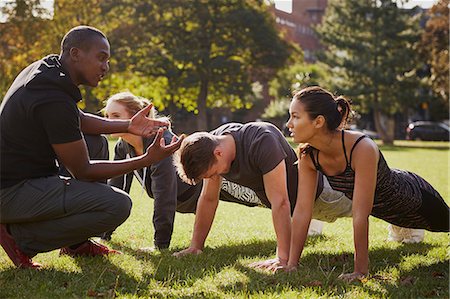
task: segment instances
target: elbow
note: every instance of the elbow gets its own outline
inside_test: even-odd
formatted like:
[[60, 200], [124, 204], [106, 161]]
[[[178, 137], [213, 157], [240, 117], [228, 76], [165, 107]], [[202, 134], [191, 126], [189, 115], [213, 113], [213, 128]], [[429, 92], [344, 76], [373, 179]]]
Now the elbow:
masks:
[[89, 168], [87, 167], [83, 167], [81, 168], [73, 169], [69, 170], [69, 171], [75, 179], [82, 181], [91, 182], [95, 181], [95, 180], [89, 172]]
[[273, 203], [272, 204], [272, 211], [282, 211], [286, 210], [290, 212], [290, 203], [288, 199], [289, 198], [283, 198], [279, 200], [278, 200]]
[[369, 215], [355, 215], [351, 218], [353, 218], [353, 225], [356, 226], [367, 225], [369, 221]]
[[76, 179], [80, 181], [91, 182], [96, 181], [88, 176], [88, 175], [82, 173], [80, 174], [73, 174], [73, 177]]

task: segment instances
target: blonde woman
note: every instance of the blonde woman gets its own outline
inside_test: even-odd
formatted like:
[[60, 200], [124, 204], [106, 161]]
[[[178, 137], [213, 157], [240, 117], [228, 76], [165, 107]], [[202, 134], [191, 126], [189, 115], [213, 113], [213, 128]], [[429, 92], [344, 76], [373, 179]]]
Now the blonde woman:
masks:
[[[154, 198], [154, 211], [153, 215], [154, 235], [154, 244], [157, 249], [161, 249], [169, 247], [173, 230], [175, 211], [183, 213], [195, 213], [202, 186], [202, 184], [190, 185], [183, 182], [178, 175], [171, 156], [148, 167], [136, 170], [130, 173], [109, 180], [109, 184], [129, 193], [134, 176], [138, 180], [147, 193], [149, 197]], [[122, 92], [112, 96], [107, 100], [104, 112], [108, 119], [131, 119], [136, 112], [149, 105], [149, 100], [136, 96], [129, 92]], [[127, 133], [121, 133], [112, 135], [120, 138], [115, 145], [114, 160], [120, 160], [130, 158], [140, 155], [153, 141], [153, 137], [147, 138]], [[220, 200], [233, 202], [250, 206], [258, 205], [259, 200], [253, 191], [245, 187], [229, 182], [223, 182], [220, 194]], [[175, 135], [169, 127], [164, 134], [165, 142], [170, 142]], [[154, 108], [147, 117], [168, 122], [167, 118], [158, 116]], [[101, 238], [110, 239], [112, 232], [106, 232]]]

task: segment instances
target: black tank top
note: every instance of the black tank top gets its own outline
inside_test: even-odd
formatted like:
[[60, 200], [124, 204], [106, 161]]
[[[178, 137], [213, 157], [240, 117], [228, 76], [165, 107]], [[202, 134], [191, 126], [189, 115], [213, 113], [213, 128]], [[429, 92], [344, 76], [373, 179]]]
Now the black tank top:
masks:
[[[356, 141], [352, 147], [350, 153], [350, 158], [347, 157], [344, 139], [344, 130], [342, 130], [342, 142], [343, 150], [346, 161], [346, 166], [345, 170], [341, 173], [333, 176], [327, 176], [330, 185], [334, 190], [344, 192], [349, 199], [352, 199], [354, 187], [354, 183], [355, 173], [351, 166], [352, 157], [353, 151], [358, 143], [364, 138], [369, 136], [366, 135], [360, 136]], [[314, 150], [310, 154], [310, 155], [316, 169], [322, 173], [324, 172], [319, 162], [319, 151], [315, 151], [316, 153], [316, 157], [314, 157]]]

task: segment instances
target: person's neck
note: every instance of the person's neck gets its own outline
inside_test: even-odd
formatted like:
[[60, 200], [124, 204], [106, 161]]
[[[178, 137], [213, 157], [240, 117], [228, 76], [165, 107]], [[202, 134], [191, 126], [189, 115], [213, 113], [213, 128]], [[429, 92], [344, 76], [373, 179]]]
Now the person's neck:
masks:
[[135, 135], [131, 134], [127, 134], [127, 135], [122, 137], [125, 141], [133, 147], [136, 153], [136, 155], [140, 156], [141, 155], [144, 153], [144, 149], [143, 138], [140, 136]]
[[341, 142], [341, 130], [335, 131], [330, 132], [328, 131], [321, 133], [316, 134], [308, 143], [315, 148], [321, 152], [326, 155], [335, 155], [339, 151], [340, 151], [342, 147]]
[[66, 55], [60, 54], [59, 59], [63, 68], [68, 74], [71, 80], [74, 85], [79, 86], [80, 84], [77, 79], [77, 77], [70, 62], [69, 63], [68, 58]]
[[236, 154], [236, 144], [234, 139], [232, 135], [231, 134], [227, 134], [220, 137], [220, 142], [221, 146], [225, 149], [224, 152], [224, 157], [230, 164], [235, 160]]

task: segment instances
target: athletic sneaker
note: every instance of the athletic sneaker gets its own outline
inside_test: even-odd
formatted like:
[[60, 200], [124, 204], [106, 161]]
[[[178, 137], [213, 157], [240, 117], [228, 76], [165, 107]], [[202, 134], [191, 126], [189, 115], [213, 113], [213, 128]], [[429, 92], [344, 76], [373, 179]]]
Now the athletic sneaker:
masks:
[[65, 247], [60, 249], [60, 255], [68, 255], [73, 257], [78, 256], [101, 256], [111, 254], [122, 254], [122, 252], [116, 250], [110, 249], [106, 246], [96, 242], [92, 240], [88, 240], [82, 244], [75, 249], [71, 249], [70, 247]]
[[7, 254], [14, 264], [16, 266], [22, 268], [32, 268], [36, 269], [41, 267], [42, 265], [38, 263], [32, 261], [31, 258], [21, 251], [17, 245], [15, 241], [11, 235], [8, 231], [5, 224], [0, 224], [0, 243], [3, 248]]

